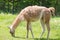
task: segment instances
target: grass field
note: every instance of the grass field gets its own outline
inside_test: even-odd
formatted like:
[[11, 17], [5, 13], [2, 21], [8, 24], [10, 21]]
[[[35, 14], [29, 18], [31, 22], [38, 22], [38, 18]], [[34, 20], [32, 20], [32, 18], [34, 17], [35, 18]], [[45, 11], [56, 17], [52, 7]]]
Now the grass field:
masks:
[[[0, 14], [0, 40], [26, 40], [26, 22], [24, 21], [20, 23], [16, 30], [15, 35], [18, 37], [16, 38], [12, 37], [9, 32], [8, 25], [9, 27], [17, 15], [7, 14]], [[51, 30], [50, 35], [50, 40], [60, 40], [60, 17], [56, 17], [52, 18], [51, 16], [50, 25]], [[32, 22], [32, 27], [34, 35], [34, 40], [38, 40], [41, 32], [41, 25], [39, 21], [35, 22]], [[47, 30], [47, 28], [45, 32], [45, 33], [42, 38], [41, 40], [46, 40]], [[33, 40], [30, 32], [29, 35], [29, 40]]]

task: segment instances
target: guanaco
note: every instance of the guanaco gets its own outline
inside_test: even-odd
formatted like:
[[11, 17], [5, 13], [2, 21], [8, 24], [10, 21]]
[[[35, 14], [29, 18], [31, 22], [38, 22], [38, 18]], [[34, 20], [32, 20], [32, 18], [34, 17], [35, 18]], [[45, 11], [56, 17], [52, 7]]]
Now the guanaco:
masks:
[[15, 30], [20, 22], [23, 20], [26, 20], [27, 24], [27, 28], [26, 26], [27, 30], [27, 39], [28, 37], [29, 31], [30, 29], [33, 39], [34, 37], [31, 26], [31, 22], [36, 22], [34, 21], [40, 20], [42, 27], [42, 32], [40, 36], [40, 38], [41, 38], [45, 31], [45, 25], [46, 25], [48, 33], [47, 35], [47, 39], [49, 39], [50, 29], [50, 24], [49, 24], [51, 13], [51, 9], [53, 8], [47, 8], [43, 6], [29, 6], [25, 8], [21, 10], [21, 11], [16, 18], [12, 24], [9, 28], [10, 28], [10, 32], [13, 37], [15, 36]]

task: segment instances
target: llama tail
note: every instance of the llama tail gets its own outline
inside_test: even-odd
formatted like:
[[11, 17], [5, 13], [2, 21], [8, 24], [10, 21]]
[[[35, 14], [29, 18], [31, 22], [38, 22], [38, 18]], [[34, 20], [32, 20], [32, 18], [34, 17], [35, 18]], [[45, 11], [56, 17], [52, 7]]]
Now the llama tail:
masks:
[[52, 15], [55, 16], [55, 8], [53, 7], [49, 7], [49, 9]]

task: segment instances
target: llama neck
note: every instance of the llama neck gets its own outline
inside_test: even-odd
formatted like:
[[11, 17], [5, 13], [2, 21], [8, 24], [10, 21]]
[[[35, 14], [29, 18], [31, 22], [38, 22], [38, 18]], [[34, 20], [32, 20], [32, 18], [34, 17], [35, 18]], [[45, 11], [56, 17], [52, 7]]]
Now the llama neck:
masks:
[[11, 26], [12, 29], [15, 29], [19, 24], [21, 20], [17, 17], [14, 21]]
[[21, 22], [22, 18], [22, 16], [18, 15], [14, 21], [13, 22], [11, 26], [10, 25], [10, 29], [16, 29], [20, 22]]

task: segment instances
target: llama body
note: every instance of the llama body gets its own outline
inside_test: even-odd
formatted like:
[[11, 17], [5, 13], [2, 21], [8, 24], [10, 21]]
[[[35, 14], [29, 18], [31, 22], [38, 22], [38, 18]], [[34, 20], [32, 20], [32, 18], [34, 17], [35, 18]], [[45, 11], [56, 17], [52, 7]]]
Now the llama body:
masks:
[[40, 36], [41, 38], [45, 31], [45, 24], [46, 26], [48, 31], [47, 38], [48, 39], [49, 38], [50, 28], [49, 22], [50, 20], [51, 13], [50, 9], [47, 8], [42, 6], [29, 6], [25, 8], [21, 10], [21, 11], [16, 18], [10, 27], [10, 32], [12, 36], [16, 36], [14, 34], [15, 30], [18, 25], [22, 20], [26, 20], [27, 24], [27, 39], [28, 37], [29, 31], [30, 29], [33, 39], [34, 37], [31, 26], [31, 22], [36, 22], [34, 21], [40, 20], [41, 22], [42, 28], [42, 32]]

